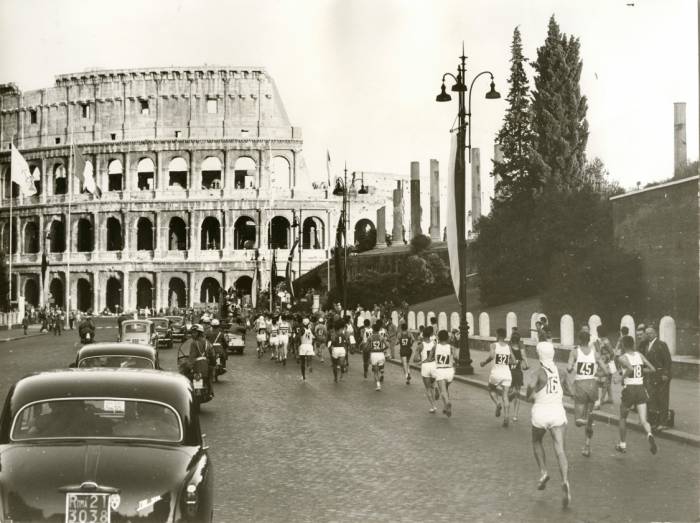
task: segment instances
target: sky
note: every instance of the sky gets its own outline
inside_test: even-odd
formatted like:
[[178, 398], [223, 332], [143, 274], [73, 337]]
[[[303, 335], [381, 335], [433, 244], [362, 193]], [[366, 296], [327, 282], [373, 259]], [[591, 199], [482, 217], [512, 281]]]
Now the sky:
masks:
[[119, 0], [0, 0], [0, 83], [15, 82], [23, 91], [51, 86], [56, 75], [97, 67], [111, 69], [175, 65], [188, 66], [207, 64], [264, 66], [274, 79], [293, 125], [303, 129], [305, 159], [310, 173], [309, 183], [326, 179], [326, 150], [331, 154], [333, 175], [340, 175], [345, 161], [350, 171], [409, 173], [410, 161], [420, 161], [425, 185], [430, 157], [439, 159], [444, 186], [449, 152], [450, 130], [457, 111], [457, 102], [436, 104], [442, 73], [455, 71], [463, 42], [468, 58], [468, 80], [483, 70], [493, 71], [502, 100], [484, 100], [489, 84], [486, 76], [476, 82], [472, 103], [472, 145], [481, 149], [485, 191], [493, 185], [489, 177], [494, 138], [503, 120], [513, 28], [520, 26], [526, 56], [533, 60], [546, 35], [549, 17], [554, 14], [563, 32], [580, 38], [583, 67], [580, 89], [588, 98], [588, 158], [601, 157], [613, 179], [626, 188], [671, 177], [673, 170], [673, 102], [687, 102], [687, 140], [689, 161], [698, 159], [698, 0], [408, 0]]

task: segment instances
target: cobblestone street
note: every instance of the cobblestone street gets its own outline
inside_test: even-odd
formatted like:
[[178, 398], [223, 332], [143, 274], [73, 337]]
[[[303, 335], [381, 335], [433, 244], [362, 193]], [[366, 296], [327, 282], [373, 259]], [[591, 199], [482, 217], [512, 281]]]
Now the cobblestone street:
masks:
[[[584, 433], [574, 428], [571, 417], [567, 439], [573, 500], [570, 511], [561, 512], [559, 477], [551, 445], [547, 444], [551, 480], [546, 491], [536, 491], [537, 471], [530, 446], [529, 405], [524, 404], [518, 422], [503, 430], [485, 391], [458, 382], [452, 386], [454, 417], [429, 414], [417, 372], [410, 387], [404, 384], [399, 366], [388, 365], [384, 390], [376, 392], [371, 380], [363, 380], [360, 356], [353, 356], [349, 375], [343, 383], [334, 384], [329, 364], [316, 363], [307, 383], [300, 382], [298, 366], [291, 362], [285, 368], [267, 359], [258, 360], [250, 346], [244, 355], [229, 357], [229, 371], [216, 387], [216, 398], [203, 406], [202, 421], [215, 465], [215, 522], [254, 521], [548, 521], [696, 520], [699, 514], [697, 493], [700, 488], [700, 450], [661, 439], [659, 455], [652, 457], [642, 436], [634, 431], [628, 435], [628, 453], [620, 456], [612, 450], [617, 439], [617, 427], [598, 425], [593, 443], [593, 456], [587, 459], [579, 455]], [[75, 334], [70, 332], [59, 338], [46, 335], [0, 345], [3, 397], [11, 383], [28, 372], [66, 366], [73, 357]], [[175, 350], [160, 353], [165, 368], [175, 369]], [[115, 339], [116, 329], [99, 330], [98, 340]], [[663, 494], [649, 487], [661, 483], [665, 486]]]

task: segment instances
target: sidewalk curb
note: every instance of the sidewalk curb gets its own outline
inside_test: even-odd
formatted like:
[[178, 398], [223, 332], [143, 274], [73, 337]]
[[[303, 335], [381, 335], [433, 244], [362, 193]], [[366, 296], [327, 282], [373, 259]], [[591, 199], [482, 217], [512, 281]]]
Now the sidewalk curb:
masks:
[[24, 339], [28, 339], [26, 338], [41, 336], [47, 334], [47, 333], [38, 332], [34, 332], [26, 335], [16, 336], [18, 337], [6, 338], [4, 339], [0, 338], [0, 343], [9, 342]]
[[[655, 434], [656, 438], [666, 439], [686, 444], [700, 448], [700, 436], [673, 429], [667, 429]], [[619, 425], [619, 416], [605, 412], [598, 411], [594, 411], [593, 416], [593, 420], [616, 426]], [[484, 390], [488, 390], [488, 383], [475, 378], [459, 375], [455, 375], [455, 380], [469, 385], [475, 386]], [[644, 429], [639, 422], [628, 420], [627, 427], [638, 432], [644, 433]], [[574, 412], [573, 404], [565, 400], [564, 407], [567, 412]], [[401, 362], [395, 359], [387, 358], [387, 362], [400, 366]], [[420, 365], [411, 362], [410, 367], [413, 369], [420, 370]], [[523, 401], [533, 403], [526, 399], [521, 392], [520, 397]]]

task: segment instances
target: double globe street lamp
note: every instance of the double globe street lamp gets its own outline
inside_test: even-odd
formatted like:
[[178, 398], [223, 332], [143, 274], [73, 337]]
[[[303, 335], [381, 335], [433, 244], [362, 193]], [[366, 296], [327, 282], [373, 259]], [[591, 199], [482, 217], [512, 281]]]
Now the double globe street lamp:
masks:
[[[458, 248], [459, 283], [460, 319], [459, 361], [456, 370], [456, 374], [473, 374], [472, 360], [470, 356], [468, 339], [469, 329], [466, 319], [468, 309], [467, 304], [467, 243], [465, 222], [466, 212], [465, 200], [466, 176], [465, 149], [469, 149], [469, 160], [471, 164], [471, 96], [475, 81], [483, 75], [489, 75], [491, 80], [489, 92], [485, 95], [485, 99], [500, 99], [500, 95], [495, 89], [494, 77], [490, 71], [482, 71], [472, 79], [469, 90], [466, 86], [466, 58], [463, 45], [456, 77], [451, 73], [443, 73], [441, 91], [436, 98], [436, 102], [448, 102], [453, 98], [446, 92], [445, 79], [450, 76], [454, 81], [451, 91], [458, 93], [457, 153], [454, 170], [455, 178], [454, 185]], [[465, 107], [465, 95], [468, 91], [468, 102]]]

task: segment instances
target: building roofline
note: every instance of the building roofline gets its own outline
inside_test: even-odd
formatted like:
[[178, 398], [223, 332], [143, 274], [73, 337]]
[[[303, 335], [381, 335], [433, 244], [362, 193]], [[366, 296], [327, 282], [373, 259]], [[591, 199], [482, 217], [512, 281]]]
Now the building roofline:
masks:
[[609, 198], [610, 201], [620, 199], [626, 197], [633, 196], [638, 194], [672, 186], [691, 181], [700, 179], [700, 175], [692, 176], [668, 182], [638, 190], [627, 192], [623, 194], [614, 196]]

